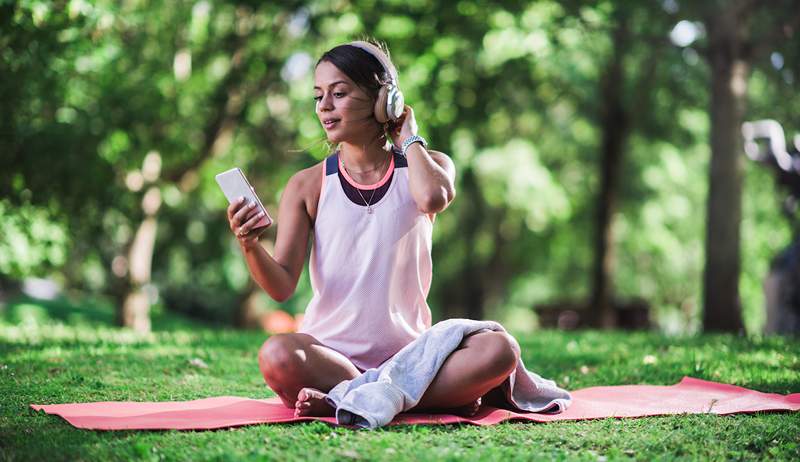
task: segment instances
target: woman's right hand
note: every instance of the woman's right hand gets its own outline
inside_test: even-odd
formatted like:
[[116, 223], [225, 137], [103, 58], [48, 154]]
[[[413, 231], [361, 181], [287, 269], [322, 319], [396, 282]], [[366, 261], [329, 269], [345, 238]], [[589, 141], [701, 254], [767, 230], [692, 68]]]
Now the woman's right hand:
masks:
[[227, 214], [230, 228], [238, 240], [241, 245], [257, 243], [260, 236], [266, 229], [266, 226], [259, 227], [254, 229], [255, 224], [264, 216], [264, 212], [258, 210], [255, 203], [247, 201], [244, 197], [240, 197], [238, 200], [230, 204], [227, 210]]

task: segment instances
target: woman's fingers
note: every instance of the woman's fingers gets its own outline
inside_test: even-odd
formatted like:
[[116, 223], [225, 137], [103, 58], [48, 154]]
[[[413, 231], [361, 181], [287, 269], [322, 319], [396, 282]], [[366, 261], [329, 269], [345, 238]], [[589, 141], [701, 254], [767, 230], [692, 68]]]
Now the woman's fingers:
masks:
[[227, 213], [229, 220], [230, 230], [239, 238], [243, 238], [249, 235], [256, 223], [265, 216], [265, 212], [256, 207], [256, 203], [248, 201], [246, 198], [242, 197], [229, 205], [227, 209]]
[[243, 226], [251, 227], [255, 225], [264, 215], [264, 211], [260, 211], [256, 210], [247, 220]]
[[239, 229], [238, 234], [242, 236], [248, 234], [251, 230], [254, 225], [264, 216], [264, 211], [257, 211], [251, 215], [244, 224], [241, 225]]
[[229, 220], [233, 218], [234, 215], [244, 203], [245, 199], [244, 197], [241, 197], [235, 201], [231, 203], [227, 209], [227, 215]]
[[253, 211], [256, 204], [251, 202], [240, 208], [233, 216], [231, 220], [233, 225], [241, 226], [249, 217]]

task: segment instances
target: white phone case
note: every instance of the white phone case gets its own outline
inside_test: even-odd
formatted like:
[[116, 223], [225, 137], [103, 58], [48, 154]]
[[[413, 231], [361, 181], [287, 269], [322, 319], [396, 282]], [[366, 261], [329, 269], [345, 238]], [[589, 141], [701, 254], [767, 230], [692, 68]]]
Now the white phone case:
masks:
[[245, 197], [249, 203], [252, 202], [256, 204], [259, 209], [265, 213], [264, 217], [257, 222], [254, 228], [258, 228], [272, 225], [273, 221], [243, 173], [240, 168], [234, 168], [216, 175], [215, 178], [229, 202], [233, 203], [240, 197]]

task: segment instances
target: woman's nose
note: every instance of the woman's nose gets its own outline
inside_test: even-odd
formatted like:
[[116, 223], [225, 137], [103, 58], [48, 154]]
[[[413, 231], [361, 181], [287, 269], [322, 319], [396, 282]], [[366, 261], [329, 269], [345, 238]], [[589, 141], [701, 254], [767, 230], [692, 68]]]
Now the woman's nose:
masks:
[[322, 96], [318, 103], [318, 111], [328, 111], [333, 109], [333, 103], [332, 105], [333, 99], [330, 93]]

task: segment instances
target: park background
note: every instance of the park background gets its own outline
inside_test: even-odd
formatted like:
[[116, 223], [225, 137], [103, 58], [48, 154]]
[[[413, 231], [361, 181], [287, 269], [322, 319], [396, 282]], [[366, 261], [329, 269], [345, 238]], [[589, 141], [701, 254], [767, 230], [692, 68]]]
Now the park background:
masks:
[[[366, 433], [316, 422], [296, 425], [258, 425], [214, 432], [80, 431], [56, 417], [33, 411], [29, 404], [111, 401], [178, 401], [226, 395], [273, 397], [257, 366], [258, 349], [269, 333], [291, 328], [311, 296], [306, 272], [293, 298], [277, 304], [252, 283], [225, 216], [226, 201], [213, 176], [236, 165], [244, 170], [272, 215], [290, 175], [321, 160], [329, 151], [313, 109], [312, 72], [318, 55], [339, 43], [367, 36], [386, 42], [400, 73], [400, 84], [431, 147], [450, 154], [458, 170], [455, 202], [434, 222], [434, 281], [429, 301], [436, 320], [454, 316], [499, 319], [516, 335], [527, 367], [567, 388], [633, 384], [672, 385], [686, 375], [779, 394], [797, 393], [800, 380], [800, 342], [790, 336], [760, 335], [765, 316], [762, 283], [772, 258], [792, 240], [792, 228], [780, 211], [785, 193], [775, 187], [772, 172], [744, 156], [740, 123], [769, 117], [782, 123], [790, 136], [799, 129], [800, 13], [795, 0], [486, 1], [363, 0], [287, 1], [64, 1], [0, 0], [0, 460], [634, 460], [800, 460], [800, 413], [710, 414], [495, 426], [397, 426]], [[553, 330], [554, 312], [579, 311], [584, 330]], [[648, 325], [621, 313], [649, 313], [652, 327], [634, 332], [595, 328]], [[273, 226], [261, 241], [270, 250], [276, 233]]]
[[[667, 333], [695, 333], [703, 330], [758, 333], [766, 322], [762, 284], [772, 258], [791, 241], [792, 231], [780, 208], [784, 194], [776, 188], [770, 170], [745, 158], [739, 128], [742, 121], [773, 117], [793, 133], [800, 125], [798, 9], [792, 1], [462, 1], [93, 1], [0, 1], [0, 306], [4, 323], [35, 326], [56, 323], [113, 322], [146, 332], [159, 316], [176, 312], [219, 326], [291, 328], [292, 320], [268, 315], [279, 310], [298, 316], [312, 295], [306, 271], [293, 298], [277, 304], [252, 282], [225, 216], [226, 203], [213, 175], [236, 166], [243, 169], [274, 218], [283, 188], [292, 174], [323, 159], [330, 150], [313, 110], [313, 67], [323, 51], [354, 38], [372, 37], [388, 44], [405, 94], [431, 147], [449, 154], [457, 165], [457, 199], [434, 223], [434, 279], [429, 301], [436, 320], [454, 316], [498, 319], [519, 332], [532, 332], [540, 323], [534, 307], [583, 308], [585, 325], [614, 327], [614, 307], [647, 307], [653, 327]], [[275, 225], [261, 239], [266, 248], [273, 248]]]

